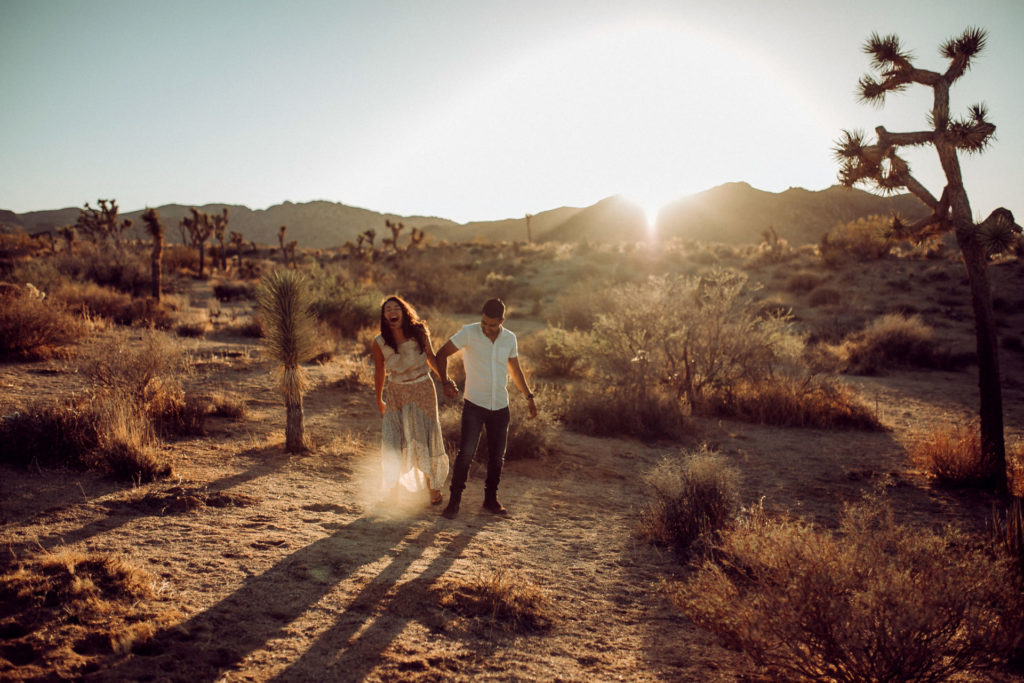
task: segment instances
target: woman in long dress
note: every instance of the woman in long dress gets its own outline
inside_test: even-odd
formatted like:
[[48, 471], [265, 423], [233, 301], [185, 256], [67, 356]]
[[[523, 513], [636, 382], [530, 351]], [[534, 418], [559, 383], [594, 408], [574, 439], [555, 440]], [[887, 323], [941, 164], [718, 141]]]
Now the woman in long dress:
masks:
[[381, 306], [380, 335], [375, 337], [372, 350], [375, 364], [375, 393], [378, 408], [382, 415], [382, 472], [384, 489], [392, 500], [397, 497], [399, 483], [411, 491], [429, 489], [431, 504], [442, 503], [441, 489], [448, 474], [449, 462], [444, 447], [438, 415], [437, 395], [430, 371], [438, 372], [427, 326], [417, 315], [412, 306], [398, 296], [390, 296]]

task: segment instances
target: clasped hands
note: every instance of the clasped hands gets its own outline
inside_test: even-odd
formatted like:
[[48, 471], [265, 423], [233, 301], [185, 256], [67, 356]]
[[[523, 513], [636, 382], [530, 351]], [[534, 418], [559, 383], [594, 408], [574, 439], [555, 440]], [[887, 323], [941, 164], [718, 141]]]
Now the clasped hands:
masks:
[[443, 391], [445, 396], [449, 398], [456, 398], [458, 395], [458, 388], [453, 379], [448, 379], [443, 382]]

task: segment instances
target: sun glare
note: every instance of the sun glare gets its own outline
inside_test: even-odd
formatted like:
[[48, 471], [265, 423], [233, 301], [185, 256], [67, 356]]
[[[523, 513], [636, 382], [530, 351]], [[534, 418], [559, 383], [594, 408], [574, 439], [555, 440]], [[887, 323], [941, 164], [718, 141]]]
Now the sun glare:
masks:
[[419, 124], [394, 141], [402, 152], [380, 154], [382, 161], [399, 155], [407, 161], [397, 168], [390, 163], [378, 174], [397, 187], [416, 188], [424, 168], [443, 172], [444, 181], [463, 202], [475, 202], [468, 213], [478, 218], [508, 217], [524, 213], [523, 197], [531, 198], [525, 212], [566, 205], [584, 206], [613, 195], [627, 195], [644, 208], [653, 229], [659, 208], [669, 201], [727, 182], [743, 180], [762, 187], [804, 177], [786, 165], [804, 157], [803, 145], [827, 147], [826, 141], [816, 140], [809, 132], [819, 127], [812, 112], [761, 62], [719, 37], [682, 26], [643, 23], [588, 31], [535, 50], [489, 74], [487, 80], [466, 85], [460, 95], [424, 109]]

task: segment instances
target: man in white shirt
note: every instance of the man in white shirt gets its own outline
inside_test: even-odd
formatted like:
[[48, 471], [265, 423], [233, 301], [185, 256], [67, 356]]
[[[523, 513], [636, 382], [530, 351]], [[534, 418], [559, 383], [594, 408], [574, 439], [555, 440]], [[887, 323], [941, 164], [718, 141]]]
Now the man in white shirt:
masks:
[[502, 470], [510, 417], [507, 381], [510, 373], [514, 383], [527, 399], [530, 419], [537, 416], [536, 403], [519, 363], [516, 336], [503, 326], [506, 305], [499, 299], [491, 299], [484, 304], [481, 322], [465, 326], [441, 347], [436, 356], [446, 396], [453, 398], [458, 394], [457, 386], [447, 375], [447, 358], [459, 351], [464, 351], [463, 358], [466, 374], [460, 445], [453, 471], [449, 502], [442, 515], [451, 520], [457, 515], [470, 466], [483, 429], [487, 432], [488, 464], [483, 507], [494, 514], [506, 514], [506, 509], [497, 501], [497, 490]]

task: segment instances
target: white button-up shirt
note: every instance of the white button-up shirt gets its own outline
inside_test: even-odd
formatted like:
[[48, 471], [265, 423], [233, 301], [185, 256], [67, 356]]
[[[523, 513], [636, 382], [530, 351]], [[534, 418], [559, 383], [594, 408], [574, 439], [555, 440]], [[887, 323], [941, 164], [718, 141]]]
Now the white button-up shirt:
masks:
[[463, 352], [463, 361], [466, 373], [465, 399], [476, 405], [489, 410], [498, 410], [509, 406], [509, 397], [507, 389], [508, 373], [508, 359], [517, 357], [518, 353], [516, 335], [503, 327], [496, 340], [492, 342], [484, 333], [480, 323], [463, 326], [451, 339], [452, 343]]

